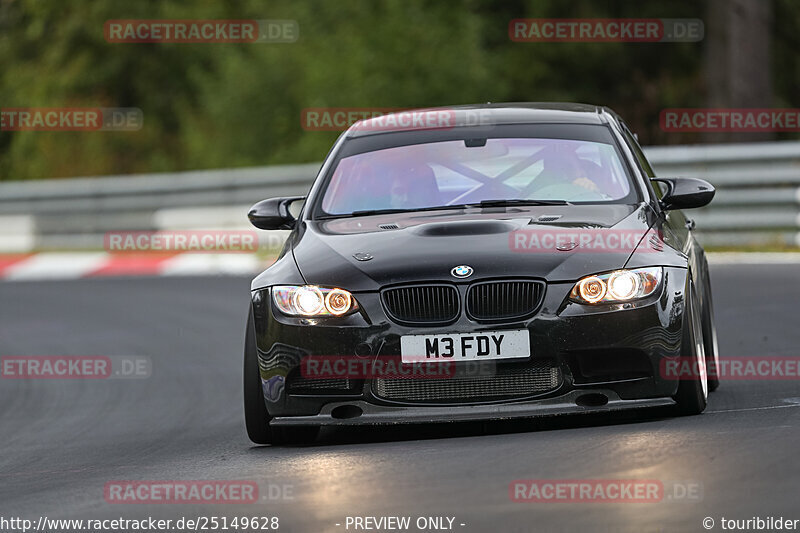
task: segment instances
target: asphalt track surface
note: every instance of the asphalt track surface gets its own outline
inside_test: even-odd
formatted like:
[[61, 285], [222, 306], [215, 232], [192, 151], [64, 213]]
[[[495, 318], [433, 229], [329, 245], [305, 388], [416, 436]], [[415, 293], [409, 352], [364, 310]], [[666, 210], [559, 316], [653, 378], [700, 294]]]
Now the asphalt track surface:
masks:
[[[702, 416], [678, 418], [657, 411], [612, 418], [574, 416], [551, 420], [375, 429], [328, 430], [310, 447], [253, 447], [244, 434], [241, 404], [241, 357], [249, 280], [242, 278], [140, 278], [0, 283], [0, 355], [141, 355], [152, 358], [152, 376], [146, 379], [66, 380], [0, 379], [0, 516], [30, 518], [166, 518], [206, 516], [279, 516], [281, 531], [345, 531], [346, 516], [412, 516], [455, 516], [454, 531], [705, 531], [701, 520], [727, 518], [778, 517], [798, 519], [800, 388], [798, 381], [725, 381]], [[798, 265], [715, 265], [712, 274], [722, 357], [753, 356], [797, 356], [800, 341]], [[123, 505], [106, 503], [102, 489], [109, 480], [255, 480], [260, 487], [291, 486], [291, 497], [246, 505]], [[509, 483], [515, 479], [651, 479], [680, 481], [702, 490], [689, 500], [669, 497], [658, 503], [515, 503], [509, 499]]]

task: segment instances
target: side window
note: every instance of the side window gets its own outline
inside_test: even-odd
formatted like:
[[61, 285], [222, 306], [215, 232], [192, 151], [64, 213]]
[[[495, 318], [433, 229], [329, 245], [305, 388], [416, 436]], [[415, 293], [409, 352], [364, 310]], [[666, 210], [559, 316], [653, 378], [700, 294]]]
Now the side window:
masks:
[[[623, 135], [637, 160], [640, 166], [648, 177], [653, 178], [655, 177], [655, 173], [640, 146], [627, 126], [623, 123], [621, 123]], [[658, 182], [651, 181], [654, 192], [659, 200], [662, 198], [665, 192], [664, 185]]]
[[666, 193], [668, 186], [664, 183], [655, 181], [651, 181], [655, 194], [660, 201]]
[[622, 127], [623, 134], [630, 147], [638, 161], [640, 166], [650, 178], [655, 177], [655, 173], [646, 158], [646, 157], [638, 143], [627, 127], [623, 122]]

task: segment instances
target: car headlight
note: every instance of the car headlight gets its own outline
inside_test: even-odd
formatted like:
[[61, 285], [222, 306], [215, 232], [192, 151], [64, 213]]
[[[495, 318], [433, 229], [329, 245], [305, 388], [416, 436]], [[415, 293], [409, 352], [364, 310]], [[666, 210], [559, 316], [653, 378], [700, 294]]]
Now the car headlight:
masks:
[[650, 267], [630, 270], [619, 270], [612, 272], [584, 277], [576, 283], [570, 294], [570, 298], [574, 301], [588, 304], [625, 302], [651, 295], [659, 287], [663, 271], [661, 267]]
[[343, 316], [357, 309], [357, 304], [351, 293], [345, 290], [337, 288], [325, 288], [309, 285], [302, 286], [274, 286], [272, 292], [273, 301], [280, 311], [287, 315], [315, 317], [326, 316]]

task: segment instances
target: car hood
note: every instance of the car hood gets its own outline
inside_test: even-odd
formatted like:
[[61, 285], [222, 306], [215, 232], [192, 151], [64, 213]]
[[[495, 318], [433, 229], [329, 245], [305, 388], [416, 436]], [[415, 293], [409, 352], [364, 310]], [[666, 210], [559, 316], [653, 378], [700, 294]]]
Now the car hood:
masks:
[[[532, 208], [505, 208], [423, 212], [347, 218], [303, 222], [293, 236], [292, 249], [298, 268], [307, 283], [325, 286], [337, 286], [353, 291], [368, 291], [399, 283], [427, 281], [459, 282], [450, 272], [457, 265], [468, 265], [475, 271], [466, 281], [497, 277], [533, 277], [556, 281], [572, 281], [589, 274], [623, 267], [635, 247], [653, 222], [652, 212], [646, 204], [636, 205], [609, 205], [547, 206]], [[622, 234], [631, 246], [613, 248], [559, 250], [545, 236], [555, 237], [561, 235], [562, 248], [569, 248], [572, 235], [584, 233], [594, 236], [603, 231]]]

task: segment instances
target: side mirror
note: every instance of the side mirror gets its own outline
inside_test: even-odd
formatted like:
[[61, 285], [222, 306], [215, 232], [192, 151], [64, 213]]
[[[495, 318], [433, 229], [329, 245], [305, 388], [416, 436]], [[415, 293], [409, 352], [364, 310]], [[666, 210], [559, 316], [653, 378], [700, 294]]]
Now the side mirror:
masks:
[[653, 181], [658, 181], [666, 184], [668, 189], [661, 200], [662, 208], [667, 210], [674, 209], [685, 209], [703, 207], [711, 202], [715, 194], [715, 189], [711, 184], [704, 180], [695, 178], [681, 178], [654, 178]]
[[292, 203], [300, 200], [304, 200], [305, 197], [280, 197], [264, 200], [255, 204], [248, 213], [248, 218], [255, 227], [266, 230], [293, 229], [297, 219], [289, 212], [289, 207]]

